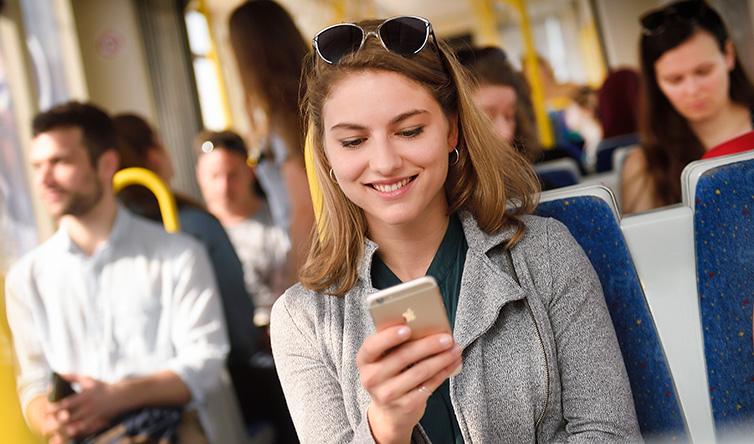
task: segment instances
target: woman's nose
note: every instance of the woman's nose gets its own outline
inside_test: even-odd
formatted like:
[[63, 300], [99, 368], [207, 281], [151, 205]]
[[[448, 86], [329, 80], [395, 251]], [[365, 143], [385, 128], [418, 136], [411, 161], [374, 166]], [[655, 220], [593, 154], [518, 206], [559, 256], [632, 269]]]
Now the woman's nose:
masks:
[[398, 170], [403, 162], [400, 154], [392, 143], [388, 139], [376, 140], [373, 139], [374, 143], [373, 149], [371, 153], [370, 164], [371, 168], [382, 175], [388, 176]]

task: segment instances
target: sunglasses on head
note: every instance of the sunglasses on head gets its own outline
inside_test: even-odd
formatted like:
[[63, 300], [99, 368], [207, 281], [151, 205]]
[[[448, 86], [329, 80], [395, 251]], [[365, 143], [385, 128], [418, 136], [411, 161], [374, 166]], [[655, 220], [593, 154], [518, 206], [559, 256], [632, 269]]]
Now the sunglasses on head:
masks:
[[642, 27], [642, 33], [647, 36], [654, 36], [660, 34], [666, 30], [669, 22], [674, 21], [688, 24], [693, 23], [699, 18], [705, 7], [704, 1], [698, 0], [688, 0], [677, 2], [657, 10], [651, 11], [640, 18], [640, 22]]
[[313, 42], [314, 49], [319, 57], [329, 64], [337, 64], [344, 56], [359, 51], [369, 36], [374, 35], [386, 50], [407, 57], [418, 54], [426, 45], [431, 35], [437, 48], [437, 41], [429, 21], [423, 18], [414, 16], [399, 16], [385, 20], [373, 31], [368, 32], [356, 24], [344, 23], [333, 25], [322, 30], [314, 37]]

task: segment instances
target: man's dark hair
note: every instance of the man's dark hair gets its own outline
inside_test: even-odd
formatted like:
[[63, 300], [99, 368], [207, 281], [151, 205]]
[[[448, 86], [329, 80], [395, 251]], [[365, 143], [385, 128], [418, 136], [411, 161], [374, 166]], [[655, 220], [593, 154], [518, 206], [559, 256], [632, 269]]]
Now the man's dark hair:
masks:
[[116, 148], [117, 139], [114, 125], [110, 116], [102, 109], [92, 104], [72, 101], [57, 105], [48, 110], [38, 114], [33, 118], [32, 131], [34, 137], [42, 133], [62, 128], [80, 128], [82, 132], [83, 143], [88, 152], [91, 163], [95, 165], [102, 154], [108, 150]]

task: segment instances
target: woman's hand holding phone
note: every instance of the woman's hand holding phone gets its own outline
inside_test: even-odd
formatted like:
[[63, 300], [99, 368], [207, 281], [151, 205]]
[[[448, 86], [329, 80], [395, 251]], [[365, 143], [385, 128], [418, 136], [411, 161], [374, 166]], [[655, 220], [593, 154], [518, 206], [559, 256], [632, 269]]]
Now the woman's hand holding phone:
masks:
[[411, 339], [411, 329], [405, 325], [395, 325], [379, 331], [369, 336], [362, 345], [357, 355], [357, 361], [362, 385], [372, 398], [367, 414], [372, 435], [377, 443], [409, 442], [413, 428], [423, 416], [428, 398], [446, 379], [456, 373], [462, 362], [460, 346], [456, 344], [452, 336], [446, 333], [434, 334], [417, 339]]

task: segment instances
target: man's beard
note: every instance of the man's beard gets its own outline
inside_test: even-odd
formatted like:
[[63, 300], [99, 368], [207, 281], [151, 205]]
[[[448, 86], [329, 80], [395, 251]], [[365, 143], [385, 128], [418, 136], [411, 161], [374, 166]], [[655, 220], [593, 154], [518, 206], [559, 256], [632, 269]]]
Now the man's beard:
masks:
[[103, 195], [103, 186], [97, 179], [93, 180], [94, 188], [90, 193], [72, 192], [68, 201], [61, 211], [61, 215], [80, 216], [84, 215], [91, 211], [100, 201]]

